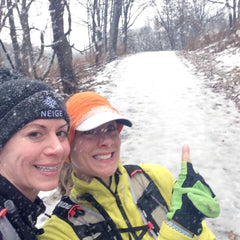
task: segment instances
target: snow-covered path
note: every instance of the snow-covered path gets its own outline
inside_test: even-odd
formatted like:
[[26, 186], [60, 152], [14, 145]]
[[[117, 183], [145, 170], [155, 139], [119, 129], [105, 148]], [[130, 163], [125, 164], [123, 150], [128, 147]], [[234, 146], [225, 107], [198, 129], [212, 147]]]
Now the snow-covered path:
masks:
[[[174, 52], [148, 52], [129, 56], [115, 61], [107, 65], [104, 71], [99, 73], [96, 77], [96, 86], [95, 91], [107, 97], [114, 106], [132, 120], [134, 126], [130, 128], [125, 127], [122, 133], [122, 162], [127, 163], [134, 163], [147, 162], [158, 163], [169, 169], [176, 179], [180, 170], [181, 154], [181, 148], [184, 143], [189, 143], [191, 150], [191, 158], [195, 167], [205, 178], [217, 196], [221, 205], [221, 214], [217, 219], [207, 220], [208, 225], [216, 235], [218, 240], [229, 240], [227, 233], [231, 231], [240, 236], [240, 163], [240, 115], [233, 102], [227, 100], [221, 95], [214, 93], [205, 85], [205, 80], [194, 75], [192, 69], [188, 67], [178, 58]], [[57, 199], [51, 197], [51, 192], [41, 192], [39, 197], [43, 197], [47, 206], [49, 215]], [[46, 218], [42, 216], [39, 220], [38, 226], [42, 225]]]
[[[186, 67], [174, 52], [149, 52], [134, 55], [115, 61], [107, 65], [104, 71], [96, 76], [97, 85], [95, 91], [106, 96], [118, 109], [132, 120], [134, 126], [130, 129], [124, 128], [122, 139], [122, 159], [124, 163], [155, 162], [167, 167], [176, 178], [179, 172], [181, 157], [181, 147], [185, 142], [190, 145], [192, 162], [197, 170], [202, 174], [218, 196], [222, 211], [219, 218], [207, 222], [216, 235], [218, 240], [224, 240], [228, 239], [226, 231], [232, 231], [240, 235], [239, 225], [240, 221], [240, 167], [239, 163], [240, 155], [240, 115], [232, 102], [227, 100], [222, 96], [212, 92], [205, 84], [204, 80], [194, 75], [192, 69]], [[102, 82], [108, 83], [102, 86]]]

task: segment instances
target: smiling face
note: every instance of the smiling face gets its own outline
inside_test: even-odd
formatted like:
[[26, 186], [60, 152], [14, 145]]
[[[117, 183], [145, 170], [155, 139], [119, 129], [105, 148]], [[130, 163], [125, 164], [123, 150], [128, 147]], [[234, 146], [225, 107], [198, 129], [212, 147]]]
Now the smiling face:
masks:
[[71, 150], [70, 157], [71, 163], [73, 167], [74, 172], [77, 177], [88, 182], [94, 177], [98, 177], [102, 179], [108, 186], [109, 182], [109, 177], [114, 174], [118, 166], [120, 155], [120, 148], [121, 142], [116, 121], [111, 121], [96, 128], [92, 130], [83, 132], [76, 131], [74, 139], [71, 145]]
[[64, 161], [69, 154], [70, 148], [67, 138], [68, 125], [66, 121], [62, 119], [56, 120], [58, 119], [38, 119], [26, 124], [23, 128], [13, 135], [0, 152], [0, 174], [6, 178], [28, 198], [33, 201], [36, 197], [39, 191], [48, 191], [57, 187], [59, 173]]

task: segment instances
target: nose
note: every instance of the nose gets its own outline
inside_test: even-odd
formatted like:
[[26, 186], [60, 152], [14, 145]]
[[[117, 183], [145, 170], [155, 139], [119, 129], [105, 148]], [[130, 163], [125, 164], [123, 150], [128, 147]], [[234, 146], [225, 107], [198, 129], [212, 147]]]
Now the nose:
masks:
[[64, 153], [64, 149], [63, 144], [60, 140], [56, 134], [50, 134], [47, 141], [46, 142], [45, 154], [51, 155], [55, 155], [60, 156]]
[[110, 135], [105, 133], [102, 133], [98, 135], [98, 141], [101, 146], [111, 146], [113, 141]]

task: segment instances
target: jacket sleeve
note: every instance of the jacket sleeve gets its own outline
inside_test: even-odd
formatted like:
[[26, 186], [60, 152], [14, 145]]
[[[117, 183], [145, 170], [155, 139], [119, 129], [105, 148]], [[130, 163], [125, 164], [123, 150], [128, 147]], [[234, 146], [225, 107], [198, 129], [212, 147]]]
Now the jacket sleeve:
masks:
[[[163, 197], [168, 206], [169, 208], [170, 206], [171, 200], [173, 187], [175, 183], [175, 180], [170, 172], [165, 168], [157, 164], [140, 164], [140, 165], [146, 172], [151, 178], [157, 186]], [[210, 230], [207, 226], [205, 222], [203, 220], [202, 226], [203, 224], [203, 229], [202, 233], [198, 236], [194, 236], [194, 238], [190, 238], [182, 234], [170, 227], [164, 222], [163, 222], [161, 227], [160, 229], [160, 233], [157, 239], [158, 240], [174, 240], [172, 239], [183, 240], [195, 239], [202, 240], [216, 240], [215, 236]]]
[[44, 232], [43, 234], [37, 236], [37, 239], [40, 240], [79, 240], [79, 239], [70, 225], [56, 216], [57, 215], [52, 215], [43, 226]]
[[202, 223], [203, 227], [203, 229], [202, 233], [198, 236], [194, 235], [194, 237], [192, 238], [190, 238], [182, 234], [168, 226], [164, 221], [161, 227], [160, 232], [160, 233], [157, 239], [158, 240], [170, 240], [174, 239], [183, 240], [216, 240], [216, 238], [215, 236], [209, 229], [206, 225], [205, 222]]

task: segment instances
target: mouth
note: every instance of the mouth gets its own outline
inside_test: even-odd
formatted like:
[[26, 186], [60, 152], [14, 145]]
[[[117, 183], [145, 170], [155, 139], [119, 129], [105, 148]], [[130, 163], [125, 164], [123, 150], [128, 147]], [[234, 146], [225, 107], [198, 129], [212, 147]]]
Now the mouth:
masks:
[[114, 153], [112, 151], [112, 153], [101, 155], [95, 155], [93, 158], [97, 160], [104, 160], [112, 158]]
[[41, 166], [35, 165], [35, 167], [39, 170], [43, 172], [53, 172], [57, 171], [58, 167], [56, 166]]

